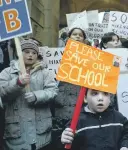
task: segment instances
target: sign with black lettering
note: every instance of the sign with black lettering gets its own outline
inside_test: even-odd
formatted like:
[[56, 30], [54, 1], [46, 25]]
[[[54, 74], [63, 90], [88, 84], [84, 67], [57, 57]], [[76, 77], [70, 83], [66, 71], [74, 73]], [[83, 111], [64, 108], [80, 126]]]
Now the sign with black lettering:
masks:
[[107, 33], [108, 28], [108, 24], [94, 23], [89, 23], [89, 28], [87, 30], [86, 34], [89, 39], [100, 39], [105, 35], [103, 34]]
[[54, 74], [55, 78], [58, 71], [58, 69], [60, 62], [61, 59], [63, 54], [64, 48], [54, 48], [44, 47], [40, 47], [40, 52], [42, 55], [45, 63], [50, 71], [52, 71], [52, 74]]
[[108, 28], [108, 32], [113, 32], [118, 35], [124, 37], [128, 37], [128, 13], [123, 12], [111, 11], [110, 14], [109, 23]]

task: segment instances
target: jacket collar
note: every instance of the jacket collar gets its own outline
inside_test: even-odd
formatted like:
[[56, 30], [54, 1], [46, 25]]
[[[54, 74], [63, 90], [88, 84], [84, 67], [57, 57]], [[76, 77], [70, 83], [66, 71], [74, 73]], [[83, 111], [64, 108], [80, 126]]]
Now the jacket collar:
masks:
[[103, 112], [99, 113], [95, 113], [90, 110], [87, 104], [85, 105], [83, 105], [81, 112], [83, 113], [87, 113], [97, 115], [104, 115], [109, 113], [107, 112], [112, 112], [113, 110], [114, 109], [110, 106]]
[[[13, 60], [12, 62], [11, 60], [10, 66], [11, 68], [10, 73], [14, 74], [15, 73], [20, 73], [20, 66], [19, 68], [20, 64], [19, 66], [19, 61]], [[44, 62], [40, 61], [42, 62], [38, 62], [32, 66], [32, 70], [31, 73], [35, 72], [35, 71], [44, 69], [45, 67], [45, 66]]]

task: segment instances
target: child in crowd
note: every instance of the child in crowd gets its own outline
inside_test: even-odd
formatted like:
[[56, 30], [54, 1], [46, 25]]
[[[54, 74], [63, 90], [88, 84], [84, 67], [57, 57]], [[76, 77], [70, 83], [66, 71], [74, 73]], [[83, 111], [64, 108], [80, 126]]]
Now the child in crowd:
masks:
[[[59, 145], [58, 139], [60, 142], [60, 137], [62, 133], [62, 132], [65, 128], [65, 126], [69, 121], [72, 117], [72, 116], [78, 95], [79, 95], [80, 87], [81, 86], [79, 86], [64, 82], [59, 82], [58, 89], [59, 87], [59, 91], [57, 97], [55, 99], [55, 111], [53, 125], [53, 141], [54, 149], [62, 150], [61, 149], [61, 142]], [[86, 40], [86, 35], [84, 31], [82, 29], [78, 28], [74, 28], [68, 33], [68, 37], [74, 40], [84, 43], [85, 38]]]
[[71, 128], [66, 128], [63, 132], [61, 137], [61, 141], [63, 144], [67, 144], [72, 143], [72, 150], [128, 150], [128, 120], [120, 113], [110, 107], [109, 108], [110, 100], [110, 93], [95, 90], [91, 89], [87, 89], [86, 94], [86, 99], [88, 103], [87, 106], [83, 107], [83, 110], [82, 110], [80, 115], [76, 133], [74, 134]]
[[[33, 39], [21, 40], [21, 47], [26, 70], [27, 74], [21, 73], [18, 60], [13, 61], [9, 67], [3, 70], [0, 74], [0, 84], [3, 90], [0, 94], [2, 98], [5, 108], [5, 118], [4, 145], [4, 150], [48, 150], [49, 144], [51, 142], [51, 138], [52, 120], [51, 115], [50, 106], [49, 106], [53, 99], [57, 94], [58, 89], [55, 81], [52, 74], [43, 65], [41, 61], [39, 64], [39, 49], [37, 44]], [[29, 90], [27, 93], [24, 86], [29, 85]]]
[[[119, 36], [112, 32], [111, 32], [104, 34], [104, 35], [101, 40], [100, 44], [100, 48], [102, 49], [115, 48], [122, 48], [122, 43], [119, 37]], [[111, 94], [111, 106], [117, 110], [118, 110], [117, 97], [117, 95], [115, 95]]]
[[120, 40], [119, 36], [112, 32], [111, 32], [104, 34], [104, 35], [101, 40], [100, 47], [101, 49], [114, 48], [121, 48], [122, 46], [122, 44]]

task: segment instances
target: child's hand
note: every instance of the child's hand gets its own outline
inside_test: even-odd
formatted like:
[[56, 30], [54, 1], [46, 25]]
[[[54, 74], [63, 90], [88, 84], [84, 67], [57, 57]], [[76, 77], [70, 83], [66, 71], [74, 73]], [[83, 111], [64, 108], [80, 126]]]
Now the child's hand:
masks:
[[33, 92], [32, 92], [25, 93], [25, 97], [24, 95], [25, 100], [29, 103], [27, 104], [34, 104], [35, 100], [36, 102], [36, 97], [34, 93]]
[[74, 138], [73, 130], [69, 128], [66, 128], [63, 132], [61, 136], [61, 141], [63, 144], [67, 144], [72, 143], [72, 142]]
[[23, 75], [19, 75], [19, 82], [23, 85], [29, 84], [30, 80], [30, 75], [28, 74], [21, 74]]
[[128, 148], [127, 147], [123, 147], [119, 150], [128, 150]]

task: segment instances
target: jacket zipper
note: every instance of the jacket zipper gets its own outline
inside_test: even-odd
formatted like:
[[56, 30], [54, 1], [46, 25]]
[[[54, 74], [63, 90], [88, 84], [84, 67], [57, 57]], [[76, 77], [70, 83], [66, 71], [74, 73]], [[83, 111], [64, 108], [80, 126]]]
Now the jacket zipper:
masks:
[[101, 121], [102, 117], [100, 115], [99, 117], [99, 126], [101, 129]]

